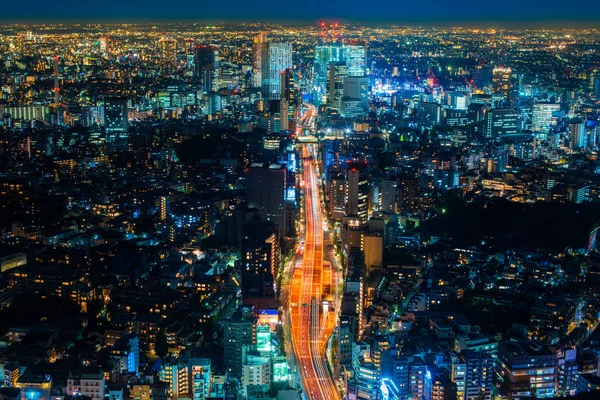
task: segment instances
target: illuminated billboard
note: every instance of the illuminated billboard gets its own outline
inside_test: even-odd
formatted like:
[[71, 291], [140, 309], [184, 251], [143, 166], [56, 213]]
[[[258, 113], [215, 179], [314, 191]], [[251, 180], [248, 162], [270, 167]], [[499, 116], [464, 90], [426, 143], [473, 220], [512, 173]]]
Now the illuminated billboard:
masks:
[[272, 347], [271, 346], [271, 331], [269, 325], [259, 325], [256, 329], [256, 334], [257, 350], [261, 352], [270, 352]]

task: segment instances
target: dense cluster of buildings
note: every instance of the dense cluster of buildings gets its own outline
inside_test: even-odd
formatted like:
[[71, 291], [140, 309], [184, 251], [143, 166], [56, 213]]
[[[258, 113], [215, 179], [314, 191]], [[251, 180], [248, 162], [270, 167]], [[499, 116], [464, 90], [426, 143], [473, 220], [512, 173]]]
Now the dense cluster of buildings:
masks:
[[328, 361], [342, 398], [362, 400], [459, 400], [570, 396], [600, 389], [600, 344], [598, 340], [600, 265], [596, 240], [600, 198], [600, 66], [597, 30], [497, 30], [394, 27], [384, 29], [356, 26], [164, 25], [122, 25], [8, 25], [0, 27], [0, 376], [0, 399], [56, 400], [87, 396], [93, 400], [212, 399], [299, 399], [305, 394], [292, 354], [285, 297], [289, 276], [305, 249], [300, 146], [315, 145], [333, 260], [327, 260], [343, 277], [334, 305], [339, 320], [328, 346]]

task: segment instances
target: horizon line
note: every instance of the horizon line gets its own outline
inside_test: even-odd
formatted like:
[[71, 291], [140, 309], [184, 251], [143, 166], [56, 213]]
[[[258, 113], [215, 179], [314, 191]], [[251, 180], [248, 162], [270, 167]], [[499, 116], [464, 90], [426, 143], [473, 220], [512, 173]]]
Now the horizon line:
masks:
[[164, 25], [177, 24], [199, 24], [203, 23], [222, 24], [254, 24], [268, 26], [272, 25], [287, 26], [305, 26], [316, 25], [323, 21], [335, 21], [344, 25], [381, 26], [437, 27], [444, 28], [457, 28], [462, 27], [484, 29], [543, 29], [547, 28], [558, 29], [600, 29], [600, 20], [594, 19], [533, 19], [525, 21], [521, 19], [510, 19], [482, 20], [477, 18], [469, 19], [450, 19], [446, 20], [438, 19], [421, 19], [390, 21], [368, 20], [326, 17], [322, 18], [299, 18], [295, 19], [283, 18], [275, 19], [253, 18], [222, 18], [216, 17], [210, 18], [174, 17], [112, 17], [108, 18], [98, 17], [74, 17], [48, 18], [12, 18], [0, 17], [0, 26], [39, 24], [60, 25], [127, 24], [137, 25], [146, 24], [160, 24]]

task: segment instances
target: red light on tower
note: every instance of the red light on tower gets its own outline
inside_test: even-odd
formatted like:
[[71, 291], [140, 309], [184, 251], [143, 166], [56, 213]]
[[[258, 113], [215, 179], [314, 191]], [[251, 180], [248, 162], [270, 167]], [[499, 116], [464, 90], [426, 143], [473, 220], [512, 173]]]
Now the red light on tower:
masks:
[[337, 42], [339, 38], [340, 34], [340, 27], [338, 22], [332, 23], [334, 22], [326, 22], [324, 21], [319, 23], [320, 29], [319, 35], [323, 42]]

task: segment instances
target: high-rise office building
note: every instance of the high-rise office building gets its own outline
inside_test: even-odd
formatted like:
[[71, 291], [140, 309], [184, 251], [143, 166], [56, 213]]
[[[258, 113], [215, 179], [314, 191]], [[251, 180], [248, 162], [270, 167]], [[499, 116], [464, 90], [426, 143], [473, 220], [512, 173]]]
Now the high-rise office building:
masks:
[[597, 126], [593, 126], [593, 124], [590, 124], [586, 123], [585, 129], [587, 137], [587, 146], [592, 149], [596, 148], [598, 144], [598, 140], [600, 136], [600, 126], [596, 125]]
[[439, 104], [431, 102], [419, 102], [417, 108], [417, 121], [424, 126], [431, 128], [440, 124], [441, 122], [441, 107]]
[[338, 170], [330, 171], [330, 178], [328, 182], [328, 195], [330, 218], [337, 220], [341, 220], [346, 211], [346, 184], [342, 172]]
[[107, 133], [111, 133], [128, 132], [128, 100], [124, 97], [108, 97], [104, 99], [104, 124]]
[[8, 106], [0, 103], [0, 115], [9, 115], [12, 120], [30, 121], [33, 120], [44, 120], [50, 110], [49, 105], [40, 105], [36, 104], [26, 105]]
[[295, 88], [294, 74], [292, 69], [287, 69], [281, 72], [281, 102], [280, 106], [281, 126], [281, 130], [293, 130], [297, 106], [299, 101], [299, 94]]
[[223, 109], [223, 97], [219, 94], [213, 91], [209, 91], [206, 95], [206, 113], [210, 115], [214, 115], [215, 114]]
[[264, 99], [269, 100], [281, 100], [281, 72], [292, 68], [292, 43], [272, 43], [268, 42], [266, 46], [265, 55], [262, 61], [262, 94]]
[[338, 43], [328, 43], [326, 44], [322, 44], [315, 47], [313, 67], [314, 99], [315, 103], [319, 104], [323, 103], [323, 99], [326, 95], [326, 91], [328, 75], [327, 73], [329, 66], [332, 62], [342, 62], [342, 46]]
[[341, 102], [344, 92], [344, 80], [348, 74], [348, 66], [343, 62], [331, 62], [328, 68], [327, 89], [327, 103], [330, 107], [339, 111], [340, 109]]
[[253, 57], [252, 61], [253, 69], [253, 73], [252, 78], [254, 87], [262, 87], [262, 79], [263, 57], [265, 57], [266, 52], [267, 40], [267, 34], [263, 32], [253, 37]]
[[265, 129], [268, 134], [276, 133], [280, 132], [283, 128], [283, 126], [280, 112], [271, 111], [271, 112], [262, 115], [261, 120], [261, 126]]
[[574, 149], [585, 148], [588, 144], [588, 136], [585, 127], [585, 123], [580, 121], [574, 121], [568, 124], [567, 129], [569, 141], [569, 148]]
[[327, 83], [329, 79], [329, 67], [331, 63], [345, 63], [347, 68], [346, 76], [358, 77], [362, 77], [366, 75], [366, 44], [361, 42], [355, 42], [344, 44], [332, 42], [321, 44], [315, 47], [313, 68], [314, 84], [314, 100], [317, 104], [321, 104], [329, 94], [327, 90]]
[[518, 127], [520, 131], [525, 131], [533, 129], [532, 128], [533, 100], [528, 98], [524, 99], [519, 99], [518, 104], [518, 110], [519, 116], [518, 123]]
[[101, 35], [99, 41], [99, 50], [103, 55], [109, 53], [109, 37], [106, 35]]
[[504, 135], [512, 134], [516, 134], [518, 130], [518, 110], [507, 108], [509, 109], [494, 109], [487, 112], [486, 117], [485, 129], [484, 133], [486, 137], [493, 138]]
[[195, 60], [196, 72], [197, 76], [201, 76], [203, 68], [215, 62], [215, 50], [213, 46], [205, 45], [198, 45], [194, 47]]
[[187, 39], [185, 42], [184, 50], [185, 54], [185, 61], [186, 69], [193, 74], [195, 70], [195, 40], [193, 39]]
[[560, 104], [550, 103], [533, 103], [532, 120], [532, 131], [541, 134], [548, 134], [556, 125], [558, 118], [558, 114], [561, 108]]
[[[383, 239], [382, 232], [376, 232], [371, 231], [364, 233], [361, 237], [361, 249], [364, 253], [364, 262], [367, 269], [367, 273], [371, 273], [373, 270], [381, 268], [383, 259]], [[372, 219], [368, 222], [374, 221]]]
[[196, 76], [202, 81], [202, 88], [204, 92], [216, 91], [219, 87], [218, 79], [220, 74], [219, 55], [218, 49], [213, 46], [205, 45], [197, 45], [195, 48], [195, 58], [194, 63]]
[[362, 225], [368, 222], [368, 201], [370, 189], [369, 184], [369, 179], [366, 164], [362, 163], [350, 163], [348, 166], [346, 182], [347, 206], [347, 214], [349, 215], [358, 217]]
[[367, 106], [369, 98], [368, 97], [368, 92], [369, 78], [365, 76], [345, 76], [343, 84], [343, 98], [348, 99], [356, 99], [360, 100], [361, 106]]
[[254, 208], [258, 209], [262, 219], [267, 221], [271, 221], [278, 225], [280, 237], [284, 237], [286, 230], [285, 205], [286, 173], [286, 166], [278, 164], [269, 164], [255, 163], [250, 166], [247, 173], [247, 185], [246, 198], [249, 208]]
[[367, 54], [366, 43], [359, 41], [343, 44], [341, 61], [345, 62], [348, 67], [348, 76], [365, 76], [367, 69]]
[[468, 97], [464, 92], [460, 91], [453, 91], [447, 93], [446, 98], [446, 104], [450, 106], [452, 109], [459, 110], [467, 110], [468, 104]]
[[162, 37], [158, 42], [161, 60], [162, 64], [166, 65], [169, 67], [174, 67], [176, 64], [177, 44], [177, 40], [172, 38], [168, 38]]
[[505, 67], [497, 67], [493, 69], [493, 73], [492, 80], [494, 93], [503, 94], [508, 101], [511, 97], [512, 85], [512, 69]]
[[365, 107], [361, 103], [360, 99], [356, 99], [343, 97], [341, 101], [340, 110], [339, 109], [340, 114], [343, 118], [354, 119], [358, 118], [365, 113]]
[[381, 189], [380, 193], [381, 197], [380, 202], [380, 210], [385, 212], [392, 213], [397, 212], [398, 208], [398, 183], [397, 179], [389, 178], [381, 180]]

